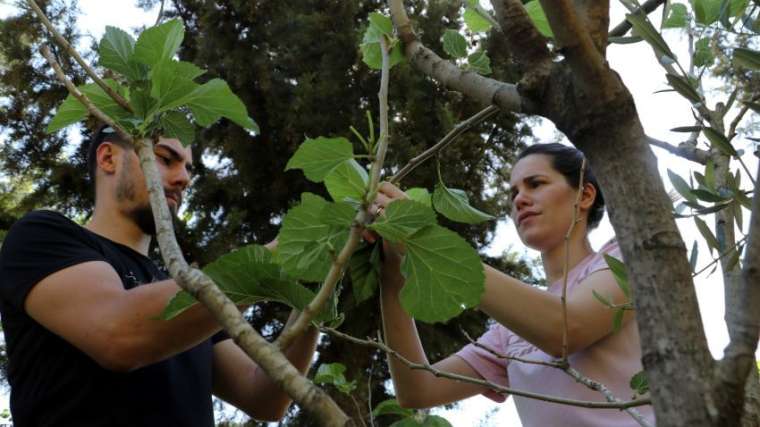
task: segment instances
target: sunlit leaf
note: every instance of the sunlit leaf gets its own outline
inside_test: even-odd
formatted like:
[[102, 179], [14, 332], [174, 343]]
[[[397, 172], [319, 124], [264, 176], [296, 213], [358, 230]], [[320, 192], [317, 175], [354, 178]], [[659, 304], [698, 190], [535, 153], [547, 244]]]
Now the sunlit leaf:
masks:
[[134, 52], [134, 59], [150, 66], [173, 58], [182, 42], [184, 37], [184, 27], [180, 19], [172, 19], [160, 25], [149, 28], [141, 33], [135, 45]]
[[366, 192], [369, 178], [366, 169], [353, 159], [349, 159], [344, 161], [327, 174], [324, 180], [325, 185], [330, 195], [334, 201], [340, 202], [348, 200], [356, 202], [361, 201]]
[[98, 60], [100, 65], [122, 74], [129, 79], [135, 81], [144, 79], [147, 74], [147, 68], [142, 64], [136, 61], [133, 57], [135, 41], [129, 34], [118, 28], [110, 26], [106, 26], [105, 32], [99, 44], [98, 52], [100, 56]]
[[416, 187], [406, 190], [405, 192], [409, 198], [413, 200], [423, 204], [429, 207], [432, 207], [432, 201], [431, 196], [428, 190], [424, 188]]
[[693, 56], [694, 65], [698, 67], [707, 66], [711, 66], [714, 62], [715, 58], [710, 45], [710, 39], [706, 37], [701, 39], [695, 43], [695, 50]]
[[626, 298], [630, 299], [630, 287], [628, 281], [628, 277], [625, 265], [622, 261], [608, 254], [604, 254], [604, 258], [612, 273], [618, 285], [623, 292]]
[[416, 319], [429, 323], [444, 322], [457, 315], [467, 308], [473, 307], [479, 303], [484, 289], [484, 270], [477, 252], [467, 242], [454, 232], [437, 225], [431, 225], [420, 230], [405, 240], [406, 254], [400, 270], [407, 280], [400, 294], [402, 307]]
[[682, 197], [688, 201], [696, 203], [697, 200], [693, 193], [691, 188], [685, 180], [675, 173], [668, 168], [667, 172], [671, 182], [673, 186], [676, 190]]
[[414, 415], [414, 410], [407, 408], [402, 408], [399, 404], [396, 399], [389, 399], [377, 404], [372, 412], [374, 416], [391, 415], [397, 415], [406, 417]]
[[232, 92], [226, 82], [220, 79], [213, 79], [194, 89], [182, 103], [188, 105], [197, 123], [204, 127], [208, 127], [222, 117], [226, 118], [244, 128], [255, 132], [259, 132], [258, 126], [248, 115], [246, 107], [237, 95]]
[[443, 39], [443, 48], [446, 53], [453, 58], [463, 58], [467, 56], [467, 41], [457, 30], [448, 29], [444, 32]]
[[755, 70], [760, 70], [760, 52], [745, 48], [734, 48], [733, 60], [734, 64], [750, 69]]
[[723, 134], [712, 128], [707, 127], [702, 130], [704, 134], [708, 139], [712, 146], [717, 148], [724, 154], [728, 156], [737, 156], [737, 152], [730, 142]]
[[329, 384], [334, 386], [342, 393], [349, 394], [356, 389], [356, 380], [348, 382], [345, 376], [346, 366], [340, 363], [332, 363], [330, 364], [322, 364], [315, 375], [314, 382], [318, 384]]
[[402, 200], [396, 200], [387, 205], [384, 214], [379, 217], [369, 228], [375, 231], [385, 238], [395, 242], [402, 242], [410, 236], [426, 226], [436, 224], [435, 214], [432, 209], [422, 204], [412, 200]]
[[675, 3], [670, 6], [667, 19], [663, 22], [662, 27], [665, 28], [684, 28], [687, 24], [687, 19], [688, 17], [686, 5], [678, 3]]
[[441, 183], [436, 185], [433, 195], [433, 204], [436, 210], [450, 220], [470, 224], [474, 224], [494, 219], [493, 216], [478, 210], [470, 205], [467, 195], [463, 190], [455, 189], [450, 189]]
[[691, 83], [685, 78], [667, 73], [666, 77], [670, 86], [674, 89], [685, 98], [693, 104], [701, 103], [701, 97]]
[[467, 27], [470, 31], [474, 33], [485, 32], [491, 29], [492, 26], [490, 22], [482, 16], [478, 12], [475, 8], [471, 7], [467, 7], [464, 13], [463, 18]]
[[524, 4], [524, 7], [534, 25], [542, 35], [548, 38], [553, 38], [553, 33], [547, 19], [542, 7], [538, 0], [533, 0]]
[[163, 136], [169, 138], [174, 138], [179, 139], [183, 146], [188, 146], [194, 141], [195, 135], [195, 127], [187, 118], [185, 114], [178, 111], [170, 111], [163, 115], [160, 120], [160, 124], [163, 129]]
[[675, 59], [676, 57], [660, 34], [652, 25], [645, 14], [641, 13], [636, 13], [634, 14], [627, 14], [626, 18], [633, 27], [635, 34], [641, 37], [649, 43], [654, 48], [657, 58], [660, 58], [664, 56]]
[[322, 182], [329, 173], [336, 167], [344, 162], [353, 158], [353, 149], [351, 143], [345, 138], [331, 138], [319, 137], [315, 139], [308, 139], [303, 143], [299, 147], [287, 164], [285, 170], [298, 169], [302, 169], [307, 179], [314, 182]]
[[696, 225], [699, 231], [702, 235], [711, 251], [714, 250], [718, 250], [719, 244], [715, 236], [704, 221], [698, 217], [695, 216], [694, 219]]

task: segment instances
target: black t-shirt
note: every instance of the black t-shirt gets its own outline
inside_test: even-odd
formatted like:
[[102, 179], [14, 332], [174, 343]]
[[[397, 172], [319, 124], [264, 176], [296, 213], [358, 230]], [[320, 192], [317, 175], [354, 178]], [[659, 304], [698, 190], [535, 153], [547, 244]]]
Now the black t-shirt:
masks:
[[165, 279], [169, 276], [148, 258], [130, 248], [100, 236], [80, 226], [58, 213], [50, 211], [35, 211], [26, 215], [9, 230], [0, 250], [0, 310], [8, 355], [8, 377], [11, 387], [10, 403], [14, 424], [20, 427], [31, 426], [214, 426], [211, 396], [212, 372], [212, 343], [225, 337], [219, 334], [192, 349], [168, 359], [127, 373], [114, 372], [104, 369], [91, 358], [29, 317], [24, 310], [24, 302], [31, 289], [44, 278], [59, 270], [88, 261], [105, 261], [113, 267], [127, 289]]

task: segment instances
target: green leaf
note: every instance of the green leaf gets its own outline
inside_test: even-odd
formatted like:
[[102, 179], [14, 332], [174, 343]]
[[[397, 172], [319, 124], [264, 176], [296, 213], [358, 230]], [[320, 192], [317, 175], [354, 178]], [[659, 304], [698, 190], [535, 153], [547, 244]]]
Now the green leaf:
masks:
[[715, 22], [719, 19], [722, 0], [691, 0], [695, 15], [696, 22], [703, 25], [707, 26]]
[[651, 45], [655, 51], [658, 60], [662, 61], [662, 57], [664, 56], [675, 60], [676, 56], [669, 47], [661, 35], [652, 25], [645, 14], [640, 12], [633, 14], [627, 14], [626, 18], [633, 27], [635, 34], [641, 37]]
[[134, 59], [152, 67], [156, 64], [173, 58], [182, 42], [184, 37], [184, 27], [182, 23], [179, 19], [172, 19], [163, 24], [149, 28], [141, 33], [135, 45], [134, 52]]
[[478, 13], [476, 9], [472, 7], [466, 7], [463, 18], [469, 30], [474, 33], [485, 32], [491, 29], [492, 26], [490, 22]]
[[734, 217], [736, 221], [737, 227], [741, 230], [743, 230], [743, 215], [742, 206], [740, 202], [735, 200], [732, 204], [732, 212]]
[[347, 381], [344, 375], [346, 370], [346, 366], [340, 363], [333, 363], [331, 364], [322, 364], [315, 375], [314, 382], [318, 384], [329, 384], [334, 386], [341, 392], [345, 394], [349, 394], [356, 389], [356, 381]]
[[675, 173], [668, 168], [667, 172], [671, 182], [673, 186], [676, 190], [682, 197], [688, 201], [695, 203], [697, 202], [696, 196], [692, 192], [691, 187], [687, 184], [685, 180]]
[[436, 210], [447, 218], [453, 221], [474, 224], [494, 219], [493, 216], [473, 208], [469, 203], [468, 197], [464, 191], [457, 189], [449, 189], [439, 182], [436, 186], [433, 195], [433, 204]]
[[645, 394], [649, 391], [648, 382], [644, 371], [640, 371], [633, 376], [630, 381], [630, 388], [636, 392], [636, 394], [641, 395]]
[[50, 134], [55, 132], [72, 124], [77, 123], [82, 120], [87, 116], [88, 112], [85, 106], [77, 99], [71, 95], [68, 95], [61, 105], [58, 108], [54, 117], [52, 118], [47, 127], [46, 132]]
[[691, 191], [697, 198], [703, 201], [713, 203], [720, 203], [725, 201], [726, 199], [710, 191], [702, 189], [695, 189]]
[[455, 233], [437, 225], [430, 225], [420, 230], [405, 240], [407, 253], [400, 269], [406, 280], [400, 295], [402, 306], [415, 318], [428, 323], [443, 322], [461, 313], [465, 309], [477, 305], [484, 290], [485, 277], [482, 264], [476, 251], [463, 239]]
[[600, 294], [595, 290], [592, 289], [592, 295], [602, 304], [609, 308], [613, 308], [614, 306], [610, 300]]
[[395, 242], [402, 242], [421, 229], [427, 226], [436, 224], [435, 214], [432, 209], [422, 204], [412, 200], [399, 199], [394, 201], [387, 205], [384, 214], [367, 227], [379, 233], [382, 237]]
[[718, 241], [712, 232], [704, 221], [698, 217], [695, 216], [694, 219], [696, 225], [699, 231], [702, 235], [711, 251], [711, 253], [713, 249], [718, 251], [719, 245]]
[[745, 106], [746, 105], [755, 112], [760, 114], [760, 103], [749, 102], [745, 102]]
[[683, 127], [678, 127], [670, 129], [670, 131], [675, 132], [687, 132], [691, 133], [692, 132], [701, 132], [702, 128], [702, 126], [681, 126]]
[[431, 415], [427, 415], [423, 413], [419, 413], [419, 414], [402, 419], [390, 425], [390, 427], [451, 427], [451, 424], [446, 419], [439, 416]]
[[[283, 273], [281, 267], [275, 263], [269, 250], [259, 245], [250, 245], [231, 252], [221, 257], [206, 266], [203, 270], [235, 304], [251, 304], [262, 301], [278, 301], [301, 311], [314, 297], [314, 293]], [[193, 297], [184, 291], [180, 291], [170, 302], [164, 310], [162, 317], [168, 319], [175, 317], [196, 303]], [[317, 318], [323, 320], [331, 319], [332, 315], [327, 308]]]
[[[95, 82], [77, 87], [81, 92], [89, 98], [92, 103], [107, 115], [118, 121], [131, 117], [131, 114], [120, 106], [102, 89]], [[47, 132], [51, 133], [84, 119], [88, 113], [85, 107], [72, 95], [68, 96], [58, 109], [57, 113], [48, 125]], [[105, 79], [104, 82], [121, 95], [126, 95], [126, 89], [111, 79]]]
[[623, 315], [624, 317], [625, 310], [621, 308], [619, 308], [615, 310], [613, 317], [613, 324], [612, 333], [616, 333], [619, 332], [622, 327]]
[[366, 193], [369, 179], [367, 171], [357, 162], [353, 159], [349, 159], [344, 161], [327, 174], [324, 180], [325, 185], [332, 199], [337, 202], [342, 202], [348, 200], [356, 202], [361, 201]]
[[630, 291], [630, 287], [628, 281], [628, 277], [625, 265], [622, 261], [614, 257], [604, 253], [604, 258], [612, 273], [618, 285], [623, 292], [627, 299], [631, 299]]
[[725, 155], [730, 156], [739, 157], [736, 151], [727, 138], [723, 134], [712, 128], [707, 127], [703, 129], [703, 134], [707, 137], [713, 147], [715, 147]]
[[106, 30], [99, 44], [98, 52], [99, 54], [99, 64], [104, 67], [108, 68], [121, 74], [133, 81], [143, 80], [147, 74], [147, 68], [133, 59], [135, 41], [129, 34], [118, 28], [110, 26], [106, 26]]
[[382, 402], [376, 405], [372, 413], [374, 416], [391, 415], [397, 415], [407, 417], [411, 416], [415, 413], [413, 409], [406, 408], [402, 408], [399, 404], [396, 399], [390, 399]]
[[427, 189], [418, 187], [414, 187], [416, 188], [411, 188], [405, 191], [405, 192], [409, 198], [415, 201], [423, 204], [429, 207], [432, 207], [432, 203], [431, 196]]
[[707, 188], [711, 190], [715, 190], [716, 185], [715, 178], [715, 167], [714, 163], [712, 159], [708, 159], [706, 164], [705, 171], [705, 183]]
[[374, 12], [369, 15], [369, 20], [370, 24], [374, 29], [387, 36], [391, 37], [393, 34], [393, 26], [391, 18], [378, 12]]
[[203, 127], [207, 127], [217, 121], [220, 117], [224, 117], [244, 128], [257, 133], [259, 132], [257, 124], [248, 116], [246, 108], [242, 101], [232, 92], [226, 82], [220, 79], [213, 79], [208, 82], [198, 87], [192, 92], [188, 96], [180, 105], [187, 104], [191, 110], [197, 123]]
[[467, 55], [467, 41], [457, 30], [448, 29], [444, 32], [443, 39], [443, 48], [446, 53], [453, 58], [465, 58]]
[[347, 226], [327, 222], [325, 212], [332, 210], [339, 211], [337, 204], [331, 203], [316, 195], [309, 193], [303, 193], [300, 204], [290, 209], [284, 218], [278, 237], [278, 247], [276, 253], [276, 258], [288, 274], [298, 279], [311, 282], [321, 282], [327, 274], [332, 263], [333, 254], [342, 249], [348, 236], [349, 230]]
[[150, 115], [154, 113], [158, 106], [158, 104], [156, 100], [150, 96], [149, 84], [141, 84], [139, 85], [133, 85], [129, 93], [129, 98], [128, 100], [130, 105], [133, 109], [136, 116], [142, 119], [147, 119]]
[[482, 75], [488, 75], [492, 73], [492, 70], [490, 66], [490, 59], [487, 55], [485, 51], [480, 50], [468, 56], [468, 68]]
[[380, 244], [368, 245], [356, 251], [352, 256], [349, 262], [349, 266], [354, 298], [357, 304], [364, 302], [374, 295], [379, 285], [380, 262]]
[[731, 251], [731, 255], [729, 259], [727, 261], [725, 271], [731, 271], [739, 264], [739, 260], [741, 252], [735, 249]]
[[613, 36], [608, 38], [608, 42], [610, 43], [619, 44], [632, 44], [640, 42], [644, 40], [644, 39], [638, 36], [617, 37]]
[[696, 42], [695, 49], [693, 57], [694, 65], [698, 67], [707, 66], [711, 66], [714, 62], [715, 58], [710, 45], [710, 39], [706, 37]]
[[667, 73], [666, 77], [670, 85], [674, 89], [685, 98], [693, 104], [701, 103], [701, 98], [699, 94], [689, 81], [682, 77]]
[[696, 271], [696, 266], [698, 258], [698, 244], [696, 240], [694, 240], [690, 255], [689, 262], [691, 269], [692, 273]]
[[686, 6], [684, 4], [676, 3], [672, 4], [669, 10], [667, 19], [663, 23], [662, 28], [681, 28], [686, 27], [688, 15]]
[[380, 37], [385, 37], [390, 40], [388, 42], [391, 46], [391, 50], [389, 54], [389, 67], [391, 68], [404, 60], [404, 55], [401, 44], [390, 38], [392, 31], [386, 33], [387, 25], [379, 18], [375, 18], [376, 22], [371, 21], [364, 34], [360, 47], [363, 62], [372, 69], [378, 70], [382, 69], [382, 54], [380, 42]]
[[167, 138], [177, 138], [185, 147], [190, 145], [194, 141], [195, 135], [195, 127], [188, 119], [185, 114], [178, 111], [170, 111], [163, 115], [160, 120], [160, 124], [163, 129], [163, 136]]
[[734, 53], [733, 60], [734, 64], [739, 66], [754, 70], [760, 70], [760, 52], [745, 48], [735, 48]]
[[743, 15], [745, 11], [749, 4], [749, 0], [729, 0], [729, 15], [732, 17], [739, 17]]
[[553, 38], [553, 33], [541, 5], [538, 0], [533, 0], [523, 5], [526, 11], [537, 30], [544, 36], [548, 38]]
[[201, 86], [192, 80], [205, 72], [192, 63], [171, 60], [158, 63], [154, 67], [151, 73], [151, 96], [157, 100], [160, 110], [158, 111], [164, 111], [178, 107], [187, 104], [190, 99], [189, 95]]
[[319, 137], [315, 139], [308, 139], [302, 143], [287, 164], [285, 170], [298, 169], [302, 169], [306, 178], [313, 182], [322, 182], [331, 171], [344, 162], [354, 158], [353, 149], [351, 143], [344, 137], [332, 138]]

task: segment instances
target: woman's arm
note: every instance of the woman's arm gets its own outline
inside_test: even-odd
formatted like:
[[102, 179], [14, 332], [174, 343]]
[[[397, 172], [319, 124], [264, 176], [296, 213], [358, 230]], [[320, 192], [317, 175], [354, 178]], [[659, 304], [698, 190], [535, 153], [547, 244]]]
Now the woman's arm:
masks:
[[[386, 344], [412, 362], [423, 364], [428, 362], [421, 344], [414, 321], [401, 306], [399, 294], [404, 282], [400, 269], [400, 256], [386, 244], [385, 251], [386, 258], [381, 273], [381, 308]], [[424, 408], [455, 402], [485, 391], [486, 387], [436, 377], [427, 371], [410, 369], [407, 365], [389, 355], [388, 361], [397, 399], [401, 407]], [[450, 356], [432, 365], [439, 370], [481, 379], [480, 375], [462, 359], [456, 356]]]

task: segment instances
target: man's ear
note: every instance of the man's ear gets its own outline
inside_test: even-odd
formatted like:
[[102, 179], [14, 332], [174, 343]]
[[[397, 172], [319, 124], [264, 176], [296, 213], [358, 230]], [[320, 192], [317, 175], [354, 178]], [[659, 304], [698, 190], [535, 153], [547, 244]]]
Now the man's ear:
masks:
[[98, 147], [96, 152], [97, 168], [101, 170], [108, 175], [116, 173], [116, 164], [118, 161], [120, 149], [116, 144], [105, 141]]
[[579, 203], [579, 208], [582, 210], [589, 210], [593, 205], [597, 195], [597, 191], [595, 186], [588, 182], [584, 184], [583, 189]]

